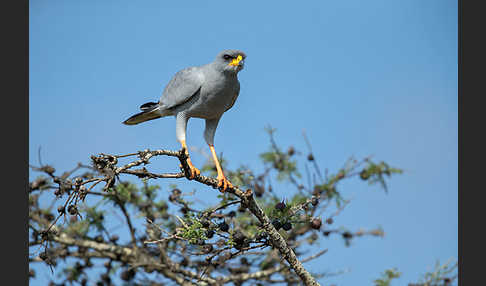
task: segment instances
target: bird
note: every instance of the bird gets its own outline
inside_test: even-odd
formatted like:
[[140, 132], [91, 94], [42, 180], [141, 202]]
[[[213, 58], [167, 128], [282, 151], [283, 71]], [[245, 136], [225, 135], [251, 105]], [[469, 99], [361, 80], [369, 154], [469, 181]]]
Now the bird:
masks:
[[200, 118], [205, 120], [204, 138], [209, 147], [217, 172], [217, 187], [221, 192], [234, 187], [224, 174], [216, 153], [214, 145], [214, 136], [220, 120], [223, 114], [233, 107], [239, 95], [240, 89], [240, 83], [238, 79], [238, 74], [244, 67], [246, 55], [243, 51], [235, 49], [229, 49], [219, 52], [212, 62], [199, 66], [192, 66], [178, 71], [166, 85], [158, 102], [148, 102], [140, 106], [141, 111], [125, 120], [122, 124], [133, 125], [152, 120], [173, 115], [176, 119], [176, 137], [185, 153], [189, 170], [187, 177], [191, 180], [200, 175], [200, 170], [193, 165], [190, 159], [186, 143], [186, 132], [188, 120], [192, 118]]

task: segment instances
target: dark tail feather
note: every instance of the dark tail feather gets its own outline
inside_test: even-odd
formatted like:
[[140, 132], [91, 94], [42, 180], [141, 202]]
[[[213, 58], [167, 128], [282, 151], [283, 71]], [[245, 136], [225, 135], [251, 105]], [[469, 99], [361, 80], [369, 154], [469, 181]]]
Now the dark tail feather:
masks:
[[154, 109], [158, 107], [158, 103], [154, 102], [150, 102], [146, 103], [140, 106], [140, 109], [143, 111], [149, 111]]
[[157, 103], [146, 103], [140, 107], [143, 111], [132, 116], [123, 122], [123, 124], [130, 125], [134, 125], [147, 121], [155, 119], [162, 117], [162, 116], [159, 111], [159, 107]]

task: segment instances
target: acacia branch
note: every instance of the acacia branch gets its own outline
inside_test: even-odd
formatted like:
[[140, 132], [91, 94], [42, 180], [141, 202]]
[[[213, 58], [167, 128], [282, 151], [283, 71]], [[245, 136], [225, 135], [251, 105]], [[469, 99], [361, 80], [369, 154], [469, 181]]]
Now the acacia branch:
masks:
[[[181, 271], [175, 264], [169, 260], [164, 260], [169, 263], [161, 263], [145, 252], [136, 248], [125, 247], [107, 243], [70, 237], [70, 236], [64, 233], [57, 235], [52, 235], [49, 239], [63, 245], [83, 247], [94, 250], [91, 252], [86, 252], [82, 254], [70, 253], [71, 256], [106, 258], [114, 259], [132, 264], [134, 267], [149, 266], [153, 269], [158, 271], [168, 278], [174, 281], [180, 285], [197, 285], [182, 278], [186, 276], [193, 278], [197, 278], [197, 274], [187, 270]], [[185, 274], [182, 276], [177, 274], [178, 272]], [[207, 279], [211, 282], [215, 282], [213, 280]]]
[[[252, 279], [261, 279], [268, 278], [273, 274], [288, 269], [287, 266], [280, 266], [252, 273], [245, 273], [235, 274], [224, 277], [213, 278], [201, 276], [191, 271], [184, 269], [177, 263], [171, 260], [163, 250], [159, 261], [149, 254], [140, 249], [133, 248], [85, 239], [74, 238], [65, 233], [61, 233], [57, 235], [51, 232], [49, 236], [49, 240], [68, 246], [76, 246], [92, 250], [78, 251], [70, 251], [67, 255], [72, 257], [83, 258], [106, 258], [123, 262], [130, 263], [133, 268], [142, 267], [148, 267], [159, 272], [168, 278], [180, 285], [222, 285], [226, 283], [238, 281], [242, 282]], [[41, 262], [45, 260], [38, 257], [29, 258], [29, 262]], [[59, 231], [54, 226], [54, 233]], [[193, 282], [197, 280], [197, 284]]]
[[[285, 240], [275, 228], [268, 217], [263, 211], [255, 200], [251, 190], [243, 191], [236, 186], [234, 186], [226, 190], [226, 191], [235, 195], [241, 199], [244, 206], [248, 208], [251, 212], [260, 222], [263, 228], [268, 234], [271, 244], [279, 251], [282, 256], [290, 265], [290, 266], [301, 279], [305, 285], [320, 285], [304, 267], [297, 257], [292, 249], [290, 248]], [[115, 170], [115, 173], [119, 173], [132, 167], [137, 166], [143, 163], [147, 163], [151, 157], [159, 155], [165, 155], [178, 157], [181, 163], [184, 171], [188, 169], [187, 159], [184, 152], [178, 151], [180, 152], [164, 150], [148, 151], [140, 152], [142, 154], [141, 159], [137, 160]], [[201, 175], [194, 177], [194, 180], [198, 182], [217, 189], [217, 180], [212, 178]]]
[[[94, 168], [104, 176], [97, 179], [89, 179], [89, 182], [94, 182], [96, 184], [104, 180], [105, 184], [103, 190], [107, 191], [112, 187], [120, 174], [134, 175], [140, 177], [156, 179], [161, 178], [180, 178], [184, 177], [189, 178], [188, 173], [189, 167], [187, 163], [187, 156], [184, 150], [177, 151], [165, 150], [146, 150], [135, 153], [116, 156], [104, 154], [97, 156], [91, 156]], [[248, 208], [253, 215], [257, 218], [261, 226], [266, 232], [268, 236], [270, 244], [279, 251], [280, 255], [288, 262], [290, 267], [300, 278], [305, 285], [320, 285], [303, 266], [292, 249], [271, 223], [269, 218], [263, 211], [254, 198], [251, 188], [245, 191], [236, 186], [227, 189], [226, 191], [238, 197], [242, 208]], [[183, 277], [191, 279], [197, 279], [209, 284], [220, 283], [222, 282], [209, 277], [201, 278], [196, 274], [187, 270], [183, 269], [175, 263], [171, 263], [166, 254], [162, 250], [161, 254], [162, 264], [152, 259], [146, 260], [154, 267], [169, 278], [182, 285], [188, 281], [180, 280], [176, 273], [182, 274]], [[83, 240], [78, 241], [63, 234], [55, 237], [55, 241], [69, 245], [75, 245], [87, 247], [94, 249], [99, 252], [106, 252], [115, 253], [123, 256], [130, 260], [135, 252], [140, 253], [135, 244], [133, 249]], [[150, 159], [156, 156], [166, 156], [177, 157], [181, 164], [180, 169], [181, 173], [163, 174], [156, 174], [149, 172], [144, 166], [142, 169], [132, 170], [131, 169], [138, 166], [148, 164]], [[216, 189], [218, 182], [215, 178], [199, 175], [192, 180]], [[81, 178], [77, 178], [77, 187], [71, 194], [75, 194], [76, 202], [79, 196], [86, 195], [86, 191], [82, 192], [80, 187], [83, 183]], [[118, 158], [128, 157], [126, 156], [138, 156], [138, 159], [121, 166], [117, 166], [118, 162]], [[249, 276], [242, 276], [238, 278], [243, 280], [247, 277], [259, 277], [267, 272], [260, 273]], [[132, 238], [132, 244], [135, 240], [132, 226], [130, 222], [128, 222]], [[90, 193], [92, 188], [86, 190]]]

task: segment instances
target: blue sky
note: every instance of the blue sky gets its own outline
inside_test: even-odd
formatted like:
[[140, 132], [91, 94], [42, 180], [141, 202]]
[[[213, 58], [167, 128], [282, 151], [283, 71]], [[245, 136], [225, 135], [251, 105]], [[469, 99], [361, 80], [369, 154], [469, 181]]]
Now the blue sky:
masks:
[[[448, 0], [408, 1], [225, 1], [80, 1], [30, 0], [29, 105], [29, 162], [37, 165], [37, 151], [41, 146], [43, 162], [54, 165], [58, 170], [69, 170], [78, 162], [88, 163], [90, 154], [104, 153], [123, 154], [145, 149], [180, 148], [175, 136], [175, 119], [166, 118], [135, 126], [125, 126], [120, 123], [138, 110], [140, 104], [158, 99], [166, 83], [181, 68], [209, 63], [220, 50], [230, 48], [241, 49], [247, 53], [246, 68], [240, 72], [241, 92], [235, 106], [223, 116], [215, 137], [216, 150], [223, 153], [232, 168], [241, 164], [260, 169], [258, 154], [268, 149], [268, 139], [263, 128], [269, 124], [277, 129], [276, 140], [284, 146], [294, 145], [296, 149], [308, 152], [301, 132], [306, 131], [321, 167], [335, 172], [351, 155], [360, 158], [370, 155], [405, 170], [404, 174], [390, 180], [388, 194], [359, 182], [347, 184], [343, 194], [353, 201], [335, 221], [335, 226], [343, 225], [352, 229], [382, 227], [386, 234], [384, 238], [364, 238], [355, 240], [349, 249], [338, 238], [321, 240], [320, 246], [330, 250], [318, 260], [306, 264], [310, 270], [350, 271], [322, 282], [344, 285], [369, 285], [387, 268], [396, 267], [403, 273], [396, 286], [415, 281], [438, 260], [457, 258], [458, 147], [457, 102], [457, 2]], [[210, 154], [203, 138], [203, 120], [191, 119], [188, 128], [188, 145]], [[161, 171], [174, 171], [175, 161], [161, 160], [151, 165]], [[194, 151], [193, 161], [197, 167], [204, 163], [205, 157]], [[49, 268], [42, 268], [47, 273], [31, 284], [40, 286], [50, 274]], [[198, 188], [196, 184], [188, 183], [187, 188]]]

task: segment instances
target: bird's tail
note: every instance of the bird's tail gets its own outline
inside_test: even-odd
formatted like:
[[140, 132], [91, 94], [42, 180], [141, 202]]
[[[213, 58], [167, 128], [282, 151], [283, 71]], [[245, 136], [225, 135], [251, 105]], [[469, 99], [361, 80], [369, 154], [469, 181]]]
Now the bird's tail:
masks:
[[164, 116], [160, 111], [160, 105], [157, 103], [151, 102], [149, 102], [144, 104], [139, 108], [143, 111], [132, 116], [123, 122], [123, 124], [130, 125], [134, 125], [147, 121], [159, 118]]

